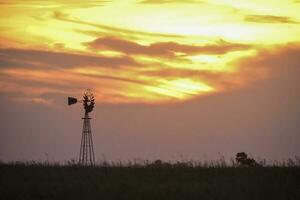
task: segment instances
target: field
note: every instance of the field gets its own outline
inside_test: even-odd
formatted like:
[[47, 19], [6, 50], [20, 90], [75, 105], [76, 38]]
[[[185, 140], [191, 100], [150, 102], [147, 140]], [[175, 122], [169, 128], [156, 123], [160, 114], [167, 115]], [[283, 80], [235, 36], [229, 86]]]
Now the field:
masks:
[[168, 199], [172, 200], [207, 199], [212, 200], [217, 199], [228, 200], [244, 200], [265, 199], [279, 200], [300, 199], [300, 166], [281, 166], [247, 167], [225, 166], [194, 166], [182, 164], [168, 164], [158, 163], [147, 165], [131, 165], [127, 166], [117, 165], [112, 166], [104, 165], [92, 167], [85, 167], [72, 164], [65, 165], [26, 163], [16, 163], [6, 164], [2, 163], [0, 166], [0, 200], [25, 199], [81, 199], [124, 200], [128, 199], [133, 200], [137, 199], [142, 200], [161, 200]]

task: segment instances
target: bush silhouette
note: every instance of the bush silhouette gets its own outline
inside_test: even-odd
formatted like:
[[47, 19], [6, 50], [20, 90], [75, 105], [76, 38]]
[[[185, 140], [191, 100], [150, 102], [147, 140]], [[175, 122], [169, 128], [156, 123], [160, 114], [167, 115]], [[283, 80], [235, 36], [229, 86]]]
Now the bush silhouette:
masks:
[[236, 162], [237, 162], [239, 166], [259, 166], [259, 164], [252, 158], [248, 158], [248, 155], [244, 152], [240, 152], [236, 154]]

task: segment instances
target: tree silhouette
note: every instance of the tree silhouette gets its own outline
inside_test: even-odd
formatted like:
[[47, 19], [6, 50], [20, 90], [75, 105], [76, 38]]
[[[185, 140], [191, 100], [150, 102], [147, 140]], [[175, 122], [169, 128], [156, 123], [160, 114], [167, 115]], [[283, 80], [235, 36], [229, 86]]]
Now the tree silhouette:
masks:
[[249, 158], [247, 154], [244, 152], [240, 152], [236, 154], [236, 162], [237, 162], [239, 166], [259, 166], [259, 165], [253, 158]]

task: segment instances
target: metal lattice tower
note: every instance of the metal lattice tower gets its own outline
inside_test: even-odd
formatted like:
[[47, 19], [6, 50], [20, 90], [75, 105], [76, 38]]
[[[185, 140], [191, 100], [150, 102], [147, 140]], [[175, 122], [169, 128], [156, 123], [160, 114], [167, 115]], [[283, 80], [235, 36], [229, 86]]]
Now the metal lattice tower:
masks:
[[[89, 90], [85, 92], [83, 96], [83, 100], [80, 100], [79, 102], [82, 102], [84, 107], [85, 113], [83, 120], [83, 127], [81, 141], [79, 157], [79, 163], [80, 165], [91, 166], [95, 165], [95, 160], [93, 144], [91, 126], [89, 114], [93, 110], [95, 103], [94, 97], [92, 93]], [[78, 102], [76, 98], [72, 97], [68, 97], [68, 105], [70, 105], [74, 104]]]
[[91, 125], [90, 120], [88, 112], [85, 112], [85, 115], [83, 119], [83, 126], [81, 142], [79, 158], [79, 164], [84, 165], [93, 165], [95, 164], [95, 160], [94, 153], [92, 136]]

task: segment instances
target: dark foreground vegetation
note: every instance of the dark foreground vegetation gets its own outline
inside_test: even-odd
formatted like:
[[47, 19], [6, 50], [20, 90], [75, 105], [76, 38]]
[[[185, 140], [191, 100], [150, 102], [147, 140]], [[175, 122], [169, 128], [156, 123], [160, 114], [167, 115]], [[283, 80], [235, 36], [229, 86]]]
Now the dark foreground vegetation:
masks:
[[176, 200], [187, 200], [191, 199], [204, 200], [212, 200], [216, 199], [225, 200], [251, 200], [258, 199], [287, 200], [291, 199], [300, 200], [300, 170], [299, 163], [285, 164], [278, 166], [263, 166], [259, 165], [251, 166], [232, 165], [228, 166], [223, 163], [204, 165], [198, 165], [191, 163], [186, 163], [180, 162], [171, 164], [160, 161], [156, 161], [152, 163], [140, 164], [134, 164], [130, 163], [126, 165], [118, 164], [104, 164], [92, 167], [79, 166], [71, 163], [64, 165], [44, 163], [4, 163], [0, 164], [0, 200], [25, 199], [83, 199], [90, 200], [94, 199], [101, 200], [127, 200], [125, 199], [134, 200], [163, 200], [167, 199]]

